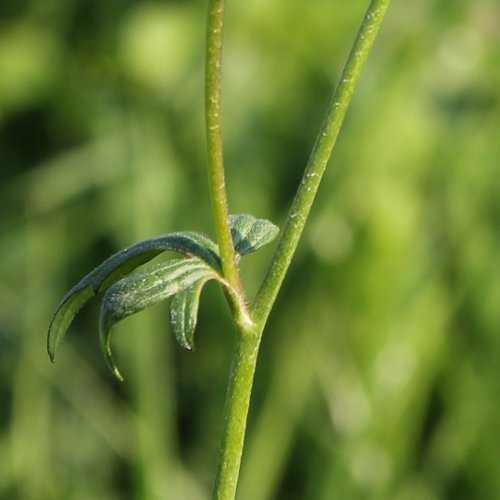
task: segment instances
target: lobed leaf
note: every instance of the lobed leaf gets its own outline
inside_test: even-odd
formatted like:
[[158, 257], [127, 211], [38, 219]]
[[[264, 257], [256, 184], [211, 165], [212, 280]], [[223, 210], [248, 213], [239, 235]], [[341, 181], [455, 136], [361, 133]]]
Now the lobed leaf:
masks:
[[181, 346], [189, 350], [193, 349], [194, 345], [194, 333], [196, 326], [199, 303], [201, 292], [204, 286], [212, 277], [207, 277], [202, 279], [180, 292], [173, 296], [170, 307], [170, 320], [176, 338]]
[[244, 256], [255, 251], [274, 240], [279, 232], [279, 228], [274, 224], [267, 220], [263, 219], [258, 219], [248, 214], [242, 214], [240, 215], [230, 215], [230, 225], [234, 248], [240, 256]]
[[[90, 298], [101, 292], [108, 290], [103, 305], [101, 317], [101, 340], [108, 362], [117, 374], [109, 349], [109, 332], [114, 324], [124, 318], [170, 295], [175, 295], [171, 305], [171, 320], [175, 335], [182, 346], [189, 349], [193, 348], [193, 337], [196, 324], [199, 300], [202, 288], [209, 279], [220, 279], [221, 267], [217, 245], [204, 235], [196, 232], [179, 232], [143, 241], [114, 254], [84, 278], [66, 294], [56, 308], [49, 327], [47, 346], [50, 358], [54, 361], [57, 347], [66, 333], [74, 317]], [[279, 232], [278, 227], [266, 220], [256, 218], [250, 215], [243, 214], [230, 216], [231, 231], [235, 250], [241, 256], [247, 255], [273, 240]], [[149, 261], [159, 254], [169, 250], [186, 255], [187, 259], [177, 259], [133, 275], [129, 278], [123, 279], [136, 268]]]
[[114, 325], [125, 318], [132, 315], [173, 295], [184, 291], [199, 281], [219, 278], [218, 274], [211, 266], [197, 258], [188, 258], [186, 259], [175, 259], [132, 274], [113, 284], [107, 291], [104, 296], [101, 308], [100, 325], [100, 340], [102, 349], [107, 362], [115, 375], [120, 379], [122, 378], [113, 360], [110, 347], [110, 332]]
[[141, 265], [149, 261], [159, 254], [165, 251], [174, 251], [192, 257], [196, 257], [218, 272], [220, 268], [220, 260], [217, 247], [212, 240], [200, 233], [192, 232], [178, 232], [143, 241], [114, 254], [84, 278], [66, 294], [56, 308], [49, 327], [47, 342], [47, 347], [50, 358], [54, 362], [57, 346], [64, 337], [75, 315], [90, 298], [103, 291]]

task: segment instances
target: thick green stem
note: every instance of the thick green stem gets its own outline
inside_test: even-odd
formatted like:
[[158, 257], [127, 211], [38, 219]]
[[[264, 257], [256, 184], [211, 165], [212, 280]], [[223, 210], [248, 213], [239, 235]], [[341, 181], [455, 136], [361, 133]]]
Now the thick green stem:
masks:
[[207, 140], [208, 174], [212, 207], [223, 271], [225, 278], [241, 299], [238, 303], [232, 304], [235, 309], [241, 313], [241, 307], [245, 304], [244, 295], [236, 262], [235, 252], [233, 247], [229, 223], [228, 205], [225, 181], [223, 155], [223, 145], [221, 123], [221, 78], [223, 23], [224, 19], [224, 0], [210, 0], [207, 21], [207, 38], [206, 61], [205, 90], [206, 130]]
[[259, 346], [260, 336], [250, 332], [240, 332], [237, 338], [232, 364], [224, 414], [225, 414], [224, 426], [217, 473], [213, 493], [213, 500], [234, 500], [235, 497], [243, 449], [247, 418]]
[[372, 0], [369, 6], [333, 96], [328, 110], [302, 178], [271, 263], [261, 287], [258, 292], [252, 310], [252, 319], [260, 325], [264, 325], [271, 310], [294, 254], [319, 186], [322, 177], [329, 160], [348, 107], [363, 67], [377, 34], [379, 28], [389, 4], [391, 0]]

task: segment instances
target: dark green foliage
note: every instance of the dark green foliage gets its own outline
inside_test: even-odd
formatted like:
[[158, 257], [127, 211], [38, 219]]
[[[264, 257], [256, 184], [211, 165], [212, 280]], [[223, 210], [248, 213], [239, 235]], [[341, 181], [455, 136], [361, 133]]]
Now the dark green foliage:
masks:
[[50, 357], [54, 360], [57, 346], [65, 335], [75, 315], [91, 297], [105, 290], [114, 283], [122, 278], [136, 268], [152, 259], [161, 253], [169, 250], [190, 256], [196, 256], [214, 269], [219, 269], [219, 259], [216, 246], [210, 239], [199, 233], [186, 232], [184, 233], [175, 233], [144, 241], [125, 249], [110, 257], [82, 280], [66, 294], [57, 307], [50, 324], [47, 343]]
[[[49, 329], [47, 342], [50, 359], [54, 361], [57, 346], [64, 337], [75, 315], [91, 297], [107, 290], [101, 308], [100, 332], [101, 346], [109, 366], [118, 378], [122, 378], [112, 358], [109, 342], [110, 329], [119, 321], [171, 296], [179, 294], [173, 301], [171, 308], [171, 321], [175, 335], [181, 346], [192, 349], [200, 293], [207, 280], [216, 279], [228, 286], [220, 274], [220, 259], [216, 243], [199, 232], [180, 232], [146, 240], [114, 254], [83, 279], [65, 295], [55, 310]], [[272, 241], [278, 234], [279, 228], [268, 221], [245, 214], [230, 216], [233, 243], [238, 254], [244, 256]], [[188, 256], [184, 259], [175, 259], [126, 276], [139, 266], [168, 250]]]
[[244, 256], [257, 250], [275, 239], [279, 231], [277, 226], [266, 220], [262, 219], [258, 219], [248, 214], [242, 215], [234, 215], [230, 216], [231, 233], [235, 249], [239, 255]]
[[209, 275], [199, 280], [185, 289], [175, 294], [171, 300], [170, 313], [170, 321], [177, 340], [181, 346], [189, 350], [194, 349], [194, 331], [196, 326], [200, 295], [204, 285], [211, 279]]
[[117, 322], [177, 293], [185, 291], [201, 280], [214, 279], [220, 278], [215, 270], [199, 259], [188, 258], [190, 259], [176, 259], [143, 270], [132, 274], [112, 285], [104, 295], [101, 311], [100, 322], [100, 334], [101, 346], [107, 361], [114, 374], [120, 379], [122, 378], [112, 358], [110, 346], [110, 330]]

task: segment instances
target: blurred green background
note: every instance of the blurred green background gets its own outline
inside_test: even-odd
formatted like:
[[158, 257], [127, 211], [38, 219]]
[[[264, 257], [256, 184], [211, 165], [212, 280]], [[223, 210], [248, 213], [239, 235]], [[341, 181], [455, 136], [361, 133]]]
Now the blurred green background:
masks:
[[[365, 499], [427, 500], [500, 498], [500, 6], [497, 0], [394, 0], [365, 70], [298, 251], [264, 336], [252, 403], [239, 494], [240, 500]], [[213, 235], [206, 181], [203, 113], [204, 1], [56, 0], [1, 0], [0, 15], [0, 498], [28, 500], [209, 499], [217, 453], [233, 332], [226, 306], [216, 286], [208, 286], [201, 303], [196, 352], [189, 354], [176, 345], [168, 323], [168, 307], [162, 304], [121, 323], [112, 341], [125, 381], [116, 384], [100, 355], [97, 338], [98, 299], [80, 313], [52, 366], [45, 352], [46, 331], [55, 305], [68, 288], [112, 253], [141, 239], [187, 228]], [[232, 213], [248, 212], [282, 224], [333, 88], [368, 1], [233, 0], [227, 6], [223, 88], [227, 175]], [[254, 294], [272, 252], [271, 247], [245, 259], [242, 272], [250, 297]]]

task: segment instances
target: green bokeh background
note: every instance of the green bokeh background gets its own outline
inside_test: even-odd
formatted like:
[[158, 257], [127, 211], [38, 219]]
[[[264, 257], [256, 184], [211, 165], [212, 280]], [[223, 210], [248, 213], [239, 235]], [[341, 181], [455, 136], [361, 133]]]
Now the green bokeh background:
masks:
[[[498, 0], [394, 0], [365, 70], [298, 251], [265, 333], [257, 372], [238, 498], [242, 500], [365, 499], [426, 500], [500, 498], [500, 9]], [[209, 285], [202, 299], [195, 353], [185, 352], [175, 344], [168, 322], [168, 307], [162, 303], [118, 326], [112, 343], [126, 382], [115, 383], [100, 354], [97, 341], [98, 299], [81, 312], [52, 366], [45, 352], [45, 335], [52, 311], [65, 291], [112, 252], [145, 238], [187, 228], [213, 235], [206, 181], [203, 113], [204, 1], [56, 0], [1, 0], [0, 15], [0, 498], [28, 500], [209, 499], [220, 434], [226, 381], [232, 346], [232, 325], [218, 287]], [[248, 212], [282, 224], [335, 83], [368, 1], [229, 0], [225, 36], [223, 96], [227, 180], [232, 213]], [[271, 247], [245, 259], [242, 270], [249, 296], [253, 296], [272, 252]]]

